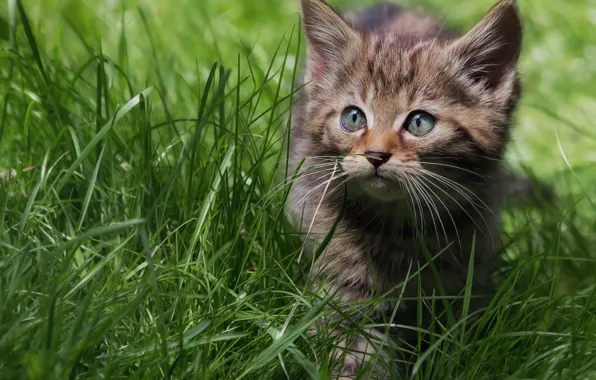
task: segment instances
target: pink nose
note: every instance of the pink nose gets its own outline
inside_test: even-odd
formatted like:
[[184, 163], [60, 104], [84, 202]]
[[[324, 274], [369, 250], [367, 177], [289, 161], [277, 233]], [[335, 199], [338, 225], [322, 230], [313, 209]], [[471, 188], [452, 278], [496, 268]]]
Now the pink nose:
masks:
[[364, 152], [366, 156], [367, 154], [367, 160], [376, 168], [377, 168], [388, 161], [391, 156], [391, 153], [383, 151], [371, 149], [368, 149]]

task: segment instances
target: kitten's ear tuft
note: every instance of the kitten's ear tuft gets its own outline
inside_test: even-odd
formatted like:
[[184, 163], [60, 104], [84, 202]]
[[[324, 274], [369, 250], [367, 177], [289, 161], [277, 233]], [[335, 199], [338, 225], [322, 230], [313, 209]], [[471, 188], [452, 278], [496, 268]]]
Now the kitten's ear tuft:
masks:
[[351, 28], [341, 16], [337, 13], [323, 0], [302, 0], [302, 14], [305, 31], [308, 42], [309, 67], [311, 72], [315, 77], [319, 77], [325, 74], [334, 65], [340, 63], [346, 49], [352, 42], [357, 41], [359, 37], [356, 31]]
[[490, 88], [496, 88], [508, 74], [515, 70], [520, 54], [523, 37], [523, 30], [522, 21], [515, 0], [500, 0], [471, 31], [456, 41], [452, 47], [455, 54], [464, 64], [463, 70], [476, 80], [485, 82]]

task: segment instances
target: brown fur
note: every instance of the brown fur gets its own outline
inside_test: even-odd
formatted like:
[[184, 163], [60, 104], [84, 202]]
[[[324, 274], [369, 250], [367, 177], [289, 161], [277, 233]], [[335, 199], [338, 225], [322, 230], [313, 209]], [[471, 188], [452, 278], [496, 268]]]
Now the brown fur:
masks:
[[[441, 282], [449, 296], [461, 295], [466, 283], [467, 269], [474, 235], [474, 293], [486, 297], [473, 301], [473, 311], [482, 308], [492, 292], [490, 276], [494, 254], [499, 247], [499, 215], [502, 205], [502, 160], [510, 133], [511, 118], [520, 95], [516, 66], [521, 46], [522, 26], [513, 0], [502, 0], [463, 38], [443, 30], [442, 25], [398, 6], [380, 5], [343, 18], [322, 0], [302, 0], [303, 15], [308, 44], [308, 61], [303, 95], [294, 111], [292, 149], [293, 163], [306, 158], [302, 177], [294, 184], [290, 210], [303, 231], [311, 238], [323, 235], [330, 230], [342, 205], [344, 187], [348, 193], [345, 214], [335, 235], [323, 255], [318, 257], [312, 273], [318, 285], [329, 291], [338, 289], [338, 302], [364, 301], [382, 295], [398, 296], [403, 290], [395, 288], [420, 266], [425, 268], [420, 272], [423, 295], [438, 294], [438, 285], [427, 262], [423, 245], [433, 257]], [[437, 123], [432, 133], [423, 137], [413, 136], [402, 127], [409, 114], [417, 109], [435, 115]], [[341, 351], [366, 346], [364, 352], [348, 354], [337, 373], [345, 377], [353, 375], [373, 351], [363, 337]], [[340, 128], [339, 119], [343, 109], [355, 105], [367, 114], [367, 128], [348, 134]], [[416, 305], [401, 301], [395, 323], [417, 325]], [[389, 161], [377, 168], [382, 180], [374, 176], [375, 168], [363, 154], [367, 150], [383, 151], [391, 155]], [[379, 316], [391, 314], [396, 303], [386, 301], [375, 310]], [[416, 297], [418, 290], [415, 281], [404, 290], [405, 297]], [[407, 338], [409, 334], [397, 331], [397, 336]], [[425, 312], [424, 319], [429, 324], [430, 316]]]

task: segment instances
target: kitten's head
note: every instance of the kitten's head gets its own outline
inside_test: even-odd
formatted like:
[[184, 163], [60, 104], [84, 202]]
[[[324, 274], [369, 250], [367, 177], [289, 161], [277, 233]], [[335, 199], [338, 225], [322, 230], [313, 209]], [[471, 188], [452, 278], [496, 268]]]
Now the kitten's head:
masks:
[[308, 44], [306, 99], [301, 137], [309, 142], [308, 152], [310, 156], [341, 155], [341, 169], [349, 179], [349, 185], [377, 199], [390, 200], [403, 196], [400, 186], [410, 178], [426, 177], [432, 181], [433, 175], [458, 181], [474, 172], [485, 170], [486, 165], [502, 158], [509, 133], [510, 118], [520, 96], [516, 70], [522, 42], [522, 25], [514, 0], [502, 0], [470, 31], [461, 38], [449, 38], [435, 34], [402, 34], [362, 32], [355, 29], [322, 0], [302, 0], [303, 18]]

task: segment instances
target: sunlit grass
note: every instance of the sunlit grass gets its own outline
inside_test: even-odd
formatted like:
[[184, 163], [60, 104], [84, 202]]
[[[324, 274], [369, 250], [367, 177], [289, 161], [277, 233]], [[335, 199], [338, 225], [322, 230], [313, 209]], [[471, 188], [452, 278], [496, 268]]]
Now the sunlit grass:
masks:
[[[289, 186], [276, 190], [288, 159], [285, 147], [293, 85], [299, 73], [304, 42], [299, 39], [298, 1], [73, 1], [43, 0], [24, 2], [10, 0], [1, 5], [0, 48], [0, 378], [216, 378], [326, 378], [326, 356], [336, 342], [323, 332], [313, 337], [305, 332], [323, 312], [323, 303], [307, 291], [308, 260], [296, 261], [301, 251], [300, 240], [285, 223], [283, 207]], [[513, 165], [529, 166], [539, 177], [553, 183], [558, 194], [556, 203], [542, 208], [509, 210], [504, 217], [506, 250], [499, 256], [499, 293], [481, 320], [452, 326], [430, 325], [430, 350], [417, 353], [409, 367], [418, 379], [449, 379], [516, 378], [581, 379], [596, 377], [596, 246], [595, 169], [596, 70], [592, 35], [595, 4], [585, 0], [564, 8], [556, 1], [528, 0], [520, 4], [527, 21], [522, 67], [526, 91], [510, 156]], [[425, 1], [434, 12], [449, 15], [448, 24], [460, 28], [470, 26], [492, 3], [484, 1]], [[426, 298], [425, 307], [442, 300]]]

